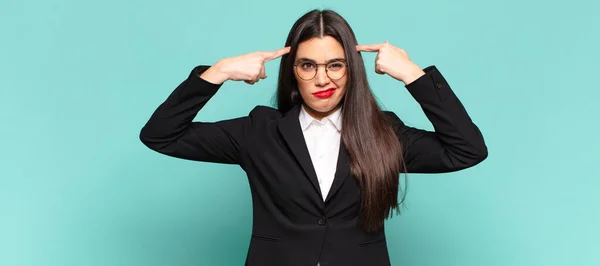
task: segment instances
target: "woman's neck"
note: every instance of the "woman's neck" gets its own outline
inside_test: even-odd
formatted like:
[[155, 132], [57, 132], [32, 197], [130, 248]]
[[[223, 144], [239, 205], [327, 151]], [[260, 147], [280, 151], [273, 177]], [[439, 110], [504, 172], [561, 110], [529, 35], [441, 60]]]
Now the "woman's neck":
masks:
[[320, 112], [313, 109], [309, 106], [305, 104], [303, 104], [303, 106], [306, 111], [310, 116], [319, 121], [335, 112], [342, 107], [339, 105], [331, 110], [326, 112]]

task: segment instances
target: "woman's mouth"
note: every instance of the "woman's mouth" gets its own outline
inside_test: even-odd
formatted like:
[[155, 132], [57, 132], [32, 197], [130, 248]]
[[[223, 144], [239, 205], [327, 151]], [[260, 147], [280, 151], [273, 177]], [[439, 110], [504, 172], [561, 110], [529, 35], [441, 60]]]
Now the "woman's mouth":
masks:
[[327, 98], [331, 97], [334, 93], [336, 89], [337, 88], [327, 88], [329, 89], [319, 91], [312, 94], [316, 97], [321, 98]]

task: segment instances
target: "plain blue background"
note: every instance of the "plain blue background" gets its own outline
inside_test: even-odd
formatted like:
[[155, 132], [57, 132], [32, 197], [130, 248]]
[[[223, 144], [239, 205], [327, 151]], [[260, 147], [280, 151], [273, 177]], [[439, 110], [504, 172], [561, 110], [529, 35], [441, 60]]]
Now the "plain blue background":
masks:
[[[437, 65], [486, 137], [490, 156], [484, 163], [465, 171], [440, 175], [410, 175], [405, 212], [386, 223], [392, 265], [531, 266], [600, 265], [600, 189], [598, 79], [600, 7], [597, 1], [495, 1], [453, 0], [365, 2], [303, 0], [287, 2], [273, 0], [240, 2], [197, 1], [5, 1], [0, 2], [0, 142], [0, 266], [57, 265], [242, 265], [247, 251], [251, 226], [250, 192], [245, 175], [239, 167], [173, 159], [148, 150], [138, 139], [139, 131], [154, 110], [197, 64], [213, 64], [217, 59], [258, 51], [270, 51], [282, 47], [294, 20], [313, 8], [333, 8], [349, 21], [360, 43], [378, 43], [386, 41], [407, 50], [412, 60], [421, 66]], [[279, 59], [267, 64], [268, 78], [253, 86], [228, 81], [195, 119], [213, 121], [246, 115], [256, 105], [270, 105], [275, 88]], [[426, 129], [433, 129], [419, 107], [398, 81], [374, 73], [374, 54], [366, 54], [370, 85], [386, 110], [393, 110], [408, 124]]]

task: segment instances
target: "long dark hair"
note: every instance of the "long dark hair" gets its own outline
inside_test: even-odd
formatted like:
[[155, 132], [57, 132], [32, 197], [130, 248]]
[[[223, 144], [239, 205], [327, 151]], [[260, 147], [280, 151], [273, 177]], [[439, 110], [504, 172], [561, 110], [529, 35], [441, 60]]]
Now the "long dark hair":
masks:
[[344, 96], [341, 102], [342, 108], [342, 123], [341, 142], [349, 153], [351, 172], [356, 179], [361, 189], [361, 211], [363, 226], [366, 231], [376, 231], [382, 227], [385, 219], [393, 215], [392, 210], [400, 211], [399, 204], [403, 202], [405, 193], [399, 203], [398, 199], [399, 185], [399, 173], [405, 169], [401, 145], [394, 131], [390, 120], [381, 110], [368, 84], [363, 60], [361, 55], [356, 50], [357, 41], [353, 31], [345, 19], [335, 12], [330, 10], [312, 10], [298, 19], [291, 29], [284, 46], [291, 46], [290, 52], [281, 58], [277, 92], [277, 103], [279, 111], [284, 113], [292, 109], [295, 105], [303, 103], [293, 72], [293, 62], [296, 55], [298, 44], [314, 37], [332, 36], [343, 46], [348, 66], [348, 79]]

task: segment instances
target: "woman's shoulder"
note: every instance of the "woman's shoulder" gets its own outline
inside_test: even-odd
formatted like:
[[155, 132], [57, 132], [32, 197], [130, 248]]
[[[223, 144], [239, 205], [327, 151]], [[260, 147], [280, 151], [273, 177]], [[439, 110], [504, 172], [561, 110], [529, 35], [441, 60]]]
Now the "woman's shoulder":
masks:
[[395, 112], [386, 110], [382, 110], [382, 111], [384, 114], [394, 126], [404, 126], [404, 124], [402, 120], [398, 117]]
[[272, 120], [276, 120], [282, 117], [284, 114], [279, 111], [278, 109], [268, 106], [261, 105], [257, 105], [250, 111], [249, 116], [254, 120], [265, 120], [267, 121]]

